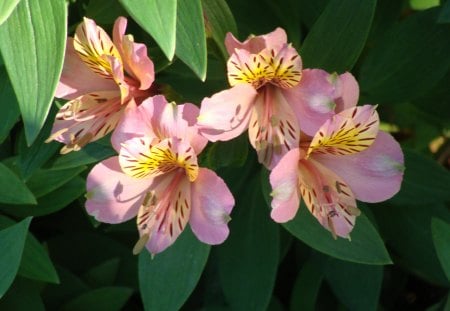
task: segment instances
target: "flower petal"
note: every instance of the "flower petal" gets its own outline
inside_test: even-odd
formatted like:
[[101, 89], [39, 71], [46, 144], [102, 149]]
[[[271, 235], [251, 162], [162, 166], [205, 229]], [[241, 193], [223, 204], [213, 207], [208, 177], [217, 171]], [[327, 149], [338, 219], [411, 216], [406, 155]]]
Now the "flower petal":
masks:
[[357, 105], [359, 97], [359, 87], [358, 83], [353, 75], [349, 72], [345, 72], [344, 74], [339, 75], [338, 79], [336, 83], [337, 92], [337, 98], [335, 99], [336, 107], [336, 112], [340, 112], [346, 109], [351, 108]]
[[323, 227], [332, 232], [333, 236], [347, 237], [355, 224], [355, 219], [360, 213], [356, 206], [355, 198], [349, 186], [341, 178], [328, 168], [316, 161], [302, 159], [299, 164], [300, 180], [300, 192], [303, 199], [311, 213], [316, 217]]
[[139, 89], [144, 90], [149, 88], [152, 84], [154, 80], [154, 66], [147, 54], [147, 47], [143, 44], [134, 42], [131, 35], [125, 35], [125, 32], [127, 24], [127, 19], [123, 17], [118, 17], [115, 22], [113, 32], [113, 40], [123, 59], [125, 70], [138, 81], [140, 82]]
[[273, 197], [271, 205], [272, 209], [271, 214], [273, 220], [280, 223], [286, 222], [293, 219], [299, 207], [300, 200], [298, 192], [299, 185], [298, 182], [298, 165], [300, 158], [300, 150], [296, 147], [284, 155], [279, 162], [273, 169], [270, 175], [270, 183], [272, 187], [271, 197]]
[[345, 155], [360, 152], [368, 148], [374, 141], [378, 132], [379, 126], [379, 118], [376, 110], [376, 106], [366, 105], [347, 109], [335, 115], [324, 123], [313, 138], [308, 150], [307, 157], [313, 153], [329, 153], [337, 155]]
[[239, 49], [244, 49], [252, 53], [258, 53], [265, 48], [277, 48], [283, 44], [287, 43], [287, 36], [285, 31], [281, 28], [276, 28], [274, 31], [264, 35], [255, 36], [251, 36], [243, 42], [241, 42], [234, 37], [232, 33], [227, 33], [225, 40], [225, 45], [229, 54], [233, 54], [236, 48]]
[[107, 91], [103, 92], [97, 92], [88, 94], [67, 102], [58, 112], [52, 129], [52, 133], [48, 140], [56, 140], [67, 145], [60, 152], [65, 153], [79, 150], [88, 143], [104, 137], [115, 128], [122, 115], [123, 107], [120, 102], [120, 95], [118, 91]]
[[151, 184], [151, 180], [136, 179], [128, 176], [122, 172], [119, 164], [118, 157], [113, 157], [99, 163], [92, 169], [87, 178], [87, 195], [86, 208], [88, 213], [93, 216], [99, 221], [109, 223], [118, 223], [126, 221], [130, 219], [136, 215], [146, 192]]
[[372, 145], [364, 151], [350, 155], [342, 156], [335, 156], [328, 154], [323, 154], [314, 155], [314, 159], [326, 166], [337, 174], [343, 178], [350, 187], [358, 200], [366, 202], [379, 202], [388, 199], [397, 193], [400, 189], [404, 169], [403, 165], [404, 161], [402, 152], [399, 144], [394, 140], [392, 136], [384, 132], [380, 131]]
[[226, 239], [229, 233], [228, 224], [230, 217], [229, 215], [235, 203], [233, 196], [223, 180], [212, 171], [205, 168], [201, 168], [197, 180], [192, 185], [192, 208], [191, 217], [189, 221], [191, 226], [192, 230], [199, 240], [208, 244], [220, 244]]
[[209, 140], [214, 142], [219, 140], [226, 141], [238, 136], [247, 128], [250, 117], [250, 113], [257, 93], [255, 89], [249, 85], [245, 84], [239, 84], [230, 89], [214, 94], [212, 97], [204, 99], [201, 104], [200, 114], [198, 118], [198, 124], [200, 133]]
[[106, 91], [119, 90], [117, 84], [112, 80], [103, 78], [90, 69], [78, 55], [73, 46], [73, 38], [69, 37], [67, 41], [64, 62], [62, 73], [55, 94], [56, 97], [71, 100], [86, 94], [100, 90]]
[[280, 89], [273, 86], [267, 85], [263, 90], [256, 98], [249, 125], [249, 140], [258, 153], [258, 160], [268, 168], [271, 169], [276, 165], [283, 155], [293, 148], [298, 147], [300, 136], [300, 132], [296, 117], [290, 105], [286, 100]]

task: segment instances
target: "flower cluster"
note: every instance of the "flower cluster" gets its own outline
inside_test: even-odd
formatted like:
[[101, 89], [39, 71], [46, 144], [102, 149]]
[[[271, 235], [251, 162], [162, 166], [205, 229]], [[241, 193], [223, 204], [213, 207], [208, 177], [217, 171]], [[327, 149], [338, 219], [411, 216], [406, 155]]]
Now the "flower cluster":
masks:
[[269, 34], [251, 37], [242, 43], [228, 33], [225, 42], [229, 55], [227, 67], [230, 88], [202, 100], [200, 108], [190, 103], [175, 105], [153, 91], [154, 69], [144, 44], [135, 43], [130, 35], [125, 35], [126, 19], [119, 17], [114, 25], [113, 40], [93, 21], [86, 18], [68, 41], [64, 66], [56, 96], [69, 100], [58, 112], [50, 139], [65, 143], [62, 153], [78, 150], [88, 143], [100, 138], [113, 131], [111, 142], [118, 155], [96, 165], [88, 175], [86, 208], [97, 220], [108, 223], [118, 223], [136, 217], [140, 237], [134, 249], [135, 254], [145, 247], [153, 254], [161, 252], [173, 243], [188, 223], [200, 241], [210, 244], [220, 244], [228, 237], [230, 215], [235, 200], [223, 180], [212, 171], [198, 166], [197, 157], [209, 141], [225, 141], [235, 138], [248, 129], [249, 141], [258, 154], [258, 161], [271, 171], [272, 201], [271, 217], [277, 222], [286, 222], [294, 217], [302, 199], [319, 222], [335, 236], [348, 237], [359, 214], [356, 201], [377, 202], [388, 199], [399, 190], [403, 175], [403, 156], [399, 145], [390, 135], [379, 130], [379, 118], [374, 105], [357, 106], [359, 91], [358, 83], [350, 73], [337, 74], [318, 69], [303, 69], [300, 54], [288, 43], [285, 31], [279, 28]]

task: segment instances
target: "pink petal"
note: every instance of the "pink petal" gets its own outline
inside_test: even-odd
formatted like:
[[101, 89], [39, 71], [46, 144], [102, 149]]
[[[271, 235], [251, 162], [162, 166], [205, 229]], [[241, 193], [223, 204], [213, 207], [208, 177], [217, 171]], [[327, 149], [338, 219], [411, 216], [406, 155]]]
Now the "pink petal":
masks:
[[354, 193], [357, 199], [366, 202], [379, 202], [388, 199], [394, 195], [399, 191], [403, 177], [403, 162], [404, 164], [403, 154], [399, 144], [395, 141], [391, 135], [380, 131], [377, 137], [371, 146], [364, 151], [355, 154], [342, 156], [322, 155], [314, 155], [315, 159], [332, 170], [346, 181]]
[[69, 99], [74, 99], [88, 93], [101, 90], [104, 91], [120, 90], [114, 81], [103, 78], [90, 69], [80, 58], [74, 48], [73, 43], [73, 38], [68, 38], [66, 46], [65, 58], [62, 73], [56, 91], [55, 96], [59, 98]]
[[322, 124], [334, 114], [334, 110], [336, 106], [335, 99], [336, 90], [334, 85], [331, 81], [331, 75], [324, 71], [319, 69], [307, 69], [302, 71], [302, 77], [299, 84], [292, 88], [283, 90], [287, 101], [291, 103], [291, 105], [295, 112], [300, 125], [300, 129], [309, 136], [313, 136]]
[[254, 102], [257, 93], [255, 89], [249, 85], [245, 84], [239, 84], [230, 89], [214, 94], [212, 97], [204, 99], [201, 104], [200, 114], [198, 118], [198, 122], [200, 133], [209, 140], [214, 142], [219, 140], [226, 141], [238, 136], [247, 128]]
[[229, 215], [235, 203], [234, 198], [223, 180], [212, 171], [205, 168], [200, 168], [198, 177], [192, 185], [191, 191], [192, 197], [192, 208], [191, 217], [189, 221], [191, 226], [192, 230], [199, 240], [208, 244], [220, 244], [226, 239], [229, 233], [228, 224], [230, 217]]
[[283, 44], [287, 43], [287, 36], [285, 31], [281, 28], [276, 28], [273, 32], [263, 35], [255, 36], [251, 36], [243, 42], [241, 42], [234, 37], [232, 33], [227, 33], [225, 40], [225, 45], [229, 54], [232, 55], [237, 47], [239, 49], [244, 49], [252, 53], [258, 53], [265, 48], [271, 49], [276, 48]]
[[123, 17], [118, 17], [115, 22], [113, 32], [113, 40], [123, 59], [125, 70], [138, 81], [140, 82], [139, 89], [144, 90], [149, 88], [152, 84], [154, 80], [154, 66], [147, 54], [147, 49], [145, 44], [137, 43], [133, 42], [132, 37], [125, 35], [125, 32], [127, 24], [127, 19]]
[[137, 213], [146, 192], [151, 184], [149, 180], [136, 179], [128, 176], [122, 172], [119, 164], [118, 157], [113, 157], [99, 163], [92, 169], [87, 178], [87, 195], [86, 208], [88, 213], [93, 216], [99, 221], [109, 223], [118, 223], [126, 221], [134, 217]]
[[344, 74], [339, 75], [337, 83], [337, 97], [335, 101], [337, 106], [336, 107], [336, 112], [340, 112], [346, 109], [351, 108], [357, 105], [359, 97], [359, 87], [358, 83], [353, 75], [349, 72], [345, 72]]
[[271, 216], [274, 221], [282, 223], [293, 219], [298, 210], [300, 201], [298, 191], [299, 184], [298, 183], [298, 165], [300, 157], [300, 150], [297, 147], [284, 155], [284, 156], [273, 169], [270, 175], [270, 183], [273, 189], [271, 195], [273, 197], [271, 205], [272, 207]]

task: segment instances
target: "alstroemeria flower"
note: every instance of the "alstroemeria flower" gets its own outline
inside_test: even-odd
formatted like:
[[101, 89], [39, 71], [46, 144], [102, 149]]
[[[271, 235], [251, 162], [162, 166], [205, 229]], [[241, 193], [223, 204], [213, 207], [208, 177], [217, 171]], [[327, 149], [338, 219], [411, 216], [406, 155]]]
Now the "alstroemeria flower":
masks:
[[366, 105], [359, 107], [349, 108], [335, 115], [324, 123], [309, 143], [305, 141], [301, 143], [299, 148], [292, 149], [280, 161], [270, 174], [270, 182], [272, 186], [272, 208], [271, 217], [277, 222], [285, 222], [290, 220], [295, 216], [302, 198], [310, 211], [324, 227], [331, 231], [334, 236], [348, 237], [355, 223], [355, 218], [360, 214], [355, 199], [366, 202], [379, 202], [389, 198], [399, 191], [403, 175], [403, 154], [399, 145], [389, 134], [379, 131], [379, 118], [374, 106]]
[[230, 219], [229, 215], [234, 205], [234, 199], [223, 180], [212, 171], [198, 166], [197, 157], [208, 141], [198, 134], [198, 130], [195, 124], [199, 111], [197, 107], [191, 104], [178, 105], [167, 102], [163, 96], [156, 96], [146, 100], [139, 106], [130, 106], [112, 138], [113, 146], [119, 149], [119, 156], [110, 158], [96, 165], [89, 174], [87, 181], [87, 211], [99, 221], [109, 223], [118, 223], [128, 220], [137, 215], [137, 226], [141, 237], [135, 247], [134, 252], [139, 252], [145, 245], [152, 254], [159, 253], [172, 244], [184, 229], [188, 221], [194, 234], [203, 242], [210, 244], [220, 244], [227, 238], [229, 231], [227, 224]]
[[290, 150], [298, 145], [301, 130], [312, 136], [322, 124], [337, 111], [356, 105], [359, 93], [358, 85], [350, 72], [341, 75], [331, 74], [319, 69], [303, 70], [301, 58], [295, 49], [289, 44], [284, 30], [278, 28], [270, 34], [253, 37], [241, 43], [228, 33], [225, 42], [230, 55], [227, 65], [229, 82], [232, 88], [218, 93], [209, 98], [204, 99], [201, 105], [201, 112], [198, 121], [201, 133], [211, 141], [229, 140], [239, 135], [248, 128], [250, 142], [257, 152], [259, 161], [271, 170], [281, 157]]
[[107, 33], [92, 20], [87, 18], [77, 27], [74, 38], [68, 38], [64, 63], [62, 74], [55, 95], [57, 97], [69, 100], [58, 112], [49, 140], [56, 140], [65, 144], [60, 153], [65, 153], [78, 150], [88, 143], [104, 136], [115, 128], [123, 113], [125, 107], [132, 99], [139, 104], [144, 99], [152, 95], [150, 88], [154, 80], [154, 65], [147, 55], [147, 49], [144, 44], [134, 43], [132, 35], [125, 35], [127, 20], [123, 17], [119, 17], [114, 25], [112, 41]]

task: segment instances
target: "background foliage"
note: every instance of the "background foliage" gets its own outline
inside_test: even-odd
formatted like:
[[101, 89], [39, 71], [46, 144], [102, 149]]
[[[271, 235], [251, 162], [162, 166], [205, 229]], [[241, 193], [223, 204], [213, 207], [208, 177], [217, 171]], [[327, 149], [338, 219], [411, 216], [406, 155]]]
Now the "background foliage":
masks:
[[[424, 0], [319, 0], [253, 0], [249, 1], [227, 0], [72, 0], [5, 0], [0, 3], [0, 103], [2, 110], [0, 117], [0, 310], [7, 310], [63, 310], [244, 310], [377, 310], [449, 310], [450, 302], [448, 294], [450, 273], [450, 162], [450, 1]], [[245, 135], [231, 142], [210, 144], [200, 161], [225, 179], [237, 199], [230, 224], [231, 234], [223, 245], [212, 247], [201, 244], [188, 229], [168, 250], [152, 259], [147, 252], [133, 257], [131, 250], [138, 237], [134, 221], [118, 225], [99, 224], [86, 214], [84, 208], [85, 177], [93, 164], [114, 154], [107, 138], [89, 145], [80, 151], [61, 156], [58, 143], [45, 144], [59, 102], [52, 100], [63, 62], [66, 35], [71, 35], [83, 16], [88, 16], [109, 31], [118, 15], [129, 16], [129, 29], [137, 41], [146, 43], [157, 70], [156, 81], [171, 99], [199, 104], [202, 98], [227, 87], [225, 62], [227, 57], [223, 42], [226, 32], [231, 31], [242, 40], [249, 35], [266, 33], [278, 26], [285, 28], [292, 43], [300, 52], [306, 68], [318, 67], [337, 72], [351, 71], [361, 84], [361, 103], [377, 104], [384, 127], [401, 142], [405, 154], [406, 170], [402, 189], [395, 197], [381, 204], [358, 204], [363, 212], [352, 234], [352, 241], [334, 240], [303, 207], [293, 221], [283, 225], [276, 224], [270, 219], [267, 174], [259, 165]]]

